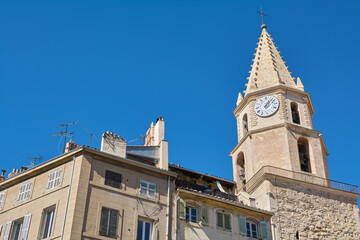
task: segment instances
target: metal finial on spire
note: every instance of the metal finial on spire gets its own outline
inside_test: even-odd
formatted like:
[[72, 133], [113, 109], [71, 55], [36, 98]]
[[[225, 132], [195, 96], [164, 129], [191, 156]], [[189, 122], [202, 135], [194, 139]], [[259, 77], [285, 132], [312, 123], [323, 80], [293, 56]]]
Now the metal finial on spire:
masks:
[[262, 8], [261, 7], [261, 11], [258, 11], [259, 15], [260, 13], [262, 17], [262, 24], [261, 28], [266, 28], [266, 25], [264, 23], [264, 16], [269, 16], [267, 15], [263, 12]]

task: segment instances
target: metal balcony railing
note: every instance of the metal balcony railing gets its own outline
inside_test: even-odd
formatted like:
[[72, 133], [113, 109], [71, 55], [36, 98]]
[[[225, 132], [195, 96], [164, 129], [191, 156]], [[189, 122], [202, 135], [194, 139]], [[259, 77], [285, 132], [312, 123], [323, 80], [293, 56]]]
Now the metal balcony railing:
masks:
[[210, 196], [223, 198], [234, 201], [238, 201], [237, 196], [230, 194], [222, 192], [217, 189], [210, 188], [196, 184], [185, 181], [178, 179], [176, 179], [175, 183], [177, 188], [181, 188], [186, 189], [195, 190], [202, 193], [207, 194], [211, 195]]
[[280, 168], [269, 166], [264, 166], [243, 186], [243, 190], [249, 190], [259, 182], [264, 175], [271, 175], [278, 176], [291, 179], [316, 185], [326, 187], [343, 191], [351, 193], [360, 194], [358, 186], [353, 185], [327, 179], [319, 177], [309, 173], [296, 172]]

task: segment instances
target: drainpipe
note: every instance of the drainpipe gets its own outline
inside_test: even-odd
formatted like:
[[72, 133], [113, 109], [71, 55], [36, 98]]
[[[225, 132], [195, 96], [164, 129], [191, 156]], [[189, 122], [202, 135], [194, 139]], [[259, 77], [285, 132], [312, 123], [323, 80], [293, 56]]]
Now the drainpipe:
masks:
[[69, 186], [67, 197], [67, 201], [66, 201], [64, 217], [63, 222], [61, 236], [61, 240], [63, 240], [63, 238], [65, 226], [67, 213], [69, 201], [71, 189], [73, 176], [75, 161], [75, 154], [73, 157], [73, 161], [71, 174]]
[[170, 222], [169, 224], [170, 219], [169, 215], [170, 207], [170, 176], [168, 176], [168, 185], [167, 198], [168, 196], [167, 203], [167, 209], [166, 220], [167, 218], [166, 223], [166, 240], [170, 239], [169, 238], [169, 226]]

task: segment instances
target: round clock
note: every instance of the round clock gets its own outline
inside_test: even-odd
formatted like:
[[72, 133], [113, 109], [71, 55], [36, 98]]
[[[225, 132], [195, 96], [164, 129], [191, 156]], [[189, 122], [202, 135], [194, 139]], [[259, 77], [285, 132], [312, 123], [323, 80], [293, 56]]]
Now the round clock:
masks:
[[272, 115], [276, 112], [279, 107], [279, 103], [278, 99], [274, 96], [264, 96], [256, 101], [254, 109], [257, 115], [258, 115], [261, 117], [267, 117]]

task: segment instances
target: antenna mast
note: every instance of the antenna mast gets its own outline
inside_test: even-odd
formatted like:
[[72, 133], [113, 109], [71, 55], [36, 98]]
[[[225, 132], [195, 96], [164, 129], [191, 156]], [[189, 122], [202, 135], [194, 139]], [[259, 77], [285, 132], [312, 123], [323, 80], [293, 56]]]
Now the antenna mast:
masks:
[[65, 127], [65, 130], [55, 134], [51, 135], [51, 136], [55, 137], [53, 136], [64, 136], [64, 143], [63, 152], [65, 152], [66, 144], [66, 137], [69, 135], [71, 135], [71, 139], [73, 138], [73, 134], [75, 133], [71, 132], [68, 132], [68, 127], [72, 125], [73, 125], [77, 126], [79, 121], [75, 121], [77, 122], [66, 123], [56, 126], [55, 127], [55, 128], [60, 127]]
[[31, 168], [36, 166], [36, 162], [39, 161], [41, 161], [43, 157], [39, 154], [39, 156], [37, 157], [28, 157], [28, 159], [33, 160], [31, 163], [31, 167], [30, 165]]

